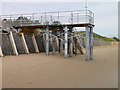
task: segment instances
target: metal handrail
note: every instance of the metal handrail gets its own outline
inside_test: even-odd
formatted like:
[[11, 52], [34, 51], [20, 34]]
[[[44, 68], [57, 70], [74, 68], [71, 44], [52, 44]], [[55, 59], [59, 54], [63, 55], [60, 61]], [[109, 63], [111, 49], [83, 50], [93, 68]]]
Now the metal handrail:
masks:
[[[55, 23], [56, 21], [60, 22], [62, 24], [76, 24], [85, 23], [89, 23], [94, 24], [94, 13], [92, 11], [88, 10], [87, 11], [87, 15], [86, 14], [86, 10], [74, 10], [72, 11], [67, 11], [51, 12], [47, 12], [38, 14], [36, 13], [19, 14], [7, 15], [0, 15], [0, 16], [2, 19], [6, 19], [10, 22], [12, 22], [10, 23], [16, 22], [20, 24], [20, 26], [24, 26], [24, 25], [26, 21], [26, 25], [28, 22], [28, 25], [36, 25], [36, 24], [39, 25], [37, 24], [42, 25], [44, 25], [49, 24], [47, 25], [52, 25], [54, 21]], [[23, 19], [25, 16], [28, 20], [23, 20]], [[18, 17], [23, 17], [23, 18], [19, 18], [19, 21], [18, 19], [17, 21]], [[38, 22], [35, 24], [35, 21], [39, 21]], [[87, 20], [86, 19], [87, 16]]]

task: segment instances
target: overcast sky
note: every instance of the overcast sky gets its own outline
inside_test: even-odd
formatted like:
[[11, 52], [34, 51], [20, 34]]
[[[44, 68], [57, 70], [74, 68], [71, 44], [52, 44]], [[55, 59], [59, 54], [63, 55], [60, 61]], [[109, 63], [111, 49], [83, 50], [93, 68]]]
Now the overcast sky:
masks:
[[[117, 38], [118, 34], [118, 7], [117, 2], [89, 2], [88, 4], [88, 8], [95, 13], [95, 23], [96, 27], [95, 25], [94, 32], [95, 32], [102, 35], [110, 37], [116, 36]], [[84, 9], [84, 3], [80, 2], [50, 2], [49, 3], [47, 2], [18, 2], [20, 3], [16, 2], [17, 3], [13, 2], [3, 2], [2, 5], [2, 14], [13, 14], [30, 13], [36, 13], [47, 12], [58, 11], [75, 10], [79, 10]]]

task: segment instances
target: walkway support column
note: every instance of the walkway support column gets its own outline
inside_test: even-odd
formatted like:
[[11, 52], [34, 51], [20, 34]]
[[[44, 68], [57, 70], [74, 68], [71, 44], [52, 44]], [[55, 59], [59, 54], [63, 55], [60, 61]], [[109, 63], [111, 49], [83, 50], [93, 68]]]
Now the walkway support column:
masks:
[[63, 52], [63, 39], [61, 39], [60, 44], [60, 55], [63, 56], [64, 55]]
[[73, 53], [73, 36], [72, 32], [73, 28], [69, 29], [71, 30], [70, 33], [70, 57], [72, 57]]
[[23, 33], [21, 33], [21, 37], [24, 48], [26, 54], [29, 54], [28, 46], [27, 46], [25, 38]]
[[64, 57], [67, 58], [68, 58], [68, 30], [67, 26], [64, 27], [65, 35], [65, 50]]
[[52, 36], [52, 45], [53, 53], [51, 54], [55, 55], [55, 50], [56, 52], [55, 45], [55, 38], [56, 37]]
[[90, 30], [90, 60], [93, 60], [93, 27], [91, 27]]
[[14, 40], [12, 31], [10, 31], [9, 34], [10, 41], [12, 45], [13, 53], [16, 55], [18, 55], [18, 53], [16, 45]]
[[90, 27], [88, 26], [86, 26], [86, 61], [89, 61], [90, 59], [90, 50], [89, 41], [89, 37]]
[[63, 52], [63, 30], [61, 30], [60, 41], [60, 55], [63, 56], [64, 55]]
[[46, 56], [49, 56], [49, 27], [47, 25], [46, 30]]

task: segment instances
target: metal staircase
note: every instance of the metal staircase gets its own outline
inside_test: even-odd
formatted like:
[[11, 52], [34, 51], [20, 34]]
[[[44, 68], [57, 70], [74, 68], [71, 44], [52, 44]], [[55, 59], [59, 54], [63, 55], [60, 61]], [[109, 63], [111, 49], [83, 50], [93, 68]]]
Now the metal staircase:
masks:
[[82, 55], [83, 53], [83, 46], [82, 37], [81, 36], [77, 34], [77, 30], [75, 29], [74, 35], [77, 41], [76, 45], [78, 50], [79, 50]]

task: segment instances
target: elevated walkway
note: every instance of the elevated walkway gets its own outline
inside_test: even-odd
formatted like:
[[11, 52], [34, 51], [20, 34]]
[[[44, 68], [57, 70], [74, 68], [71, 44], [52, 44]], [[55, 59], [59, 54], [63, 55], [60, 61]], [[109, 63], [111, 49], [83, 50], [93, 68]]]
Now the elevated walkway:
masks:
[[[39, 29], [44, 28], [45, 30], [44, 34], [45, 36], [44, 41], [45, 45], [46, 55], [49, 56], [50, 37], [51, 33], [50, 32], [51, 29], [53, 33], [54, 31], [54, 35], [51, 36], [59, 38], [59, 50], [61, 54], [64, 53], [64, 57], [67, 58], [69, 53], [71, 57], [73, 53], [74, 44], [76, 49], [76, 46], [82, 54], [83, 53], [82, 50], [83, 47], [79, 37], [75, 35], [74, 34], [74, 27], [85, 27], [86, 29], [86, 60], [92, 60], [93, 58], [93, 27], [95, 26], [94, 23], [94, 13], [89, 10], [74, 10], [76, 11], [71, 11], [53, 12], [47, 12], [39, 14], [34, 13], [30, 14], [24, 14], [6, 15], [1, 15], [1, 22], [4, 21], [7, 23], [3, 23], [3, 27], [1, 28], [5, 29], [13, 27], [18, 30], [20, 29], [23, 30]], [[73, 37], [74, 38], [75, 36], [77, 43], [74, 43]], [[57, 31], [56, 27], [60, 29]], [[54, 45], [52, 42], [51, 45]]]

